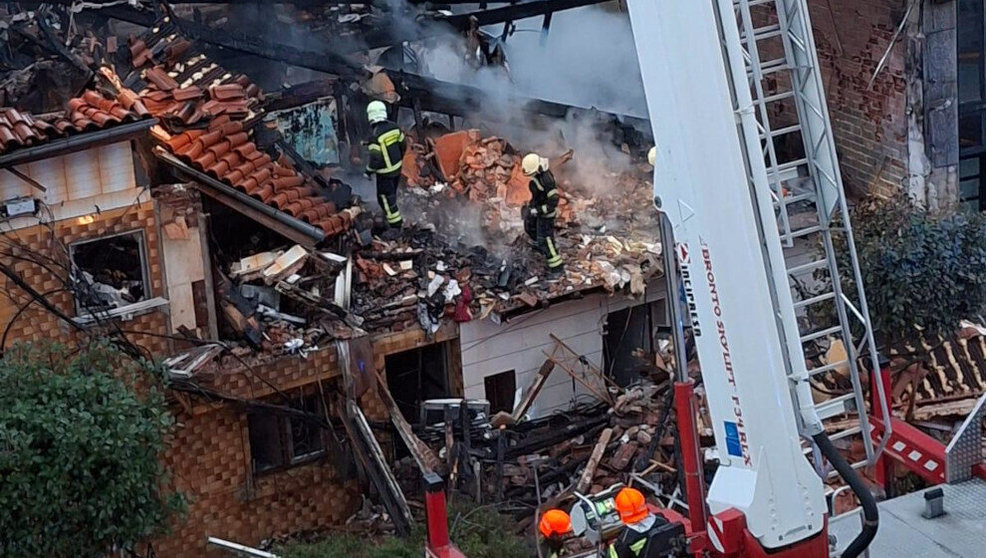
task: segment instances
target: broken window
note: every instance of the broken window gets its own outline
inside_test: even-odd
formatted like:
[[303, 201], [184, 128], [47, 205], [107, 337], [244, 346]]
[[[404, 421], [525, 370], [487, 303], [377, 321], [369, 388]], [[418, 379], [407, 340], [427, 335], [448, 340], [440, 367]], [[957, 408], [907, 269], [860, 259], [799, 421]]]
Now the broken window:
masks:
[[388, 386], [398, 406], [405, 418], [410, 421], [415, 421], [419, 418], [421, 402], [430, 399], [443, 398], [451, 396], [448, 380], [448, 343], [439, 343], [407, 351], [386, 356], [385, 365]]
[[81, 314], [118, 309], [146, 300], [151, 295], [143, 230], [76, 243], [68, 247], [74, 268], [77, 311]]
[[292, 465], [304, 463], [323, 454], [325, 447], [322, 430], [314, 417], [320, 417], [324, 415], [321, 396], [315, 394], [301, 398], [295, 403], [294, 408], [313, 416], [311, 420], [296, 416], [281, 415], [274, 412], [255, 411], [248, 414], [248, 425], [251, 457], [255, 474], [286, 468]]
[[514, 370], [507, 371], [489, 376], [484, 378], [485, 390], [485, 397], [490, 405], [490, 412], [494, 414], [501, 411], [509, 413], [513, 411], [516, 388], [516, 374]]
[[667, 328], [666, 307], [663, 300], [616, 311], [608, 314], [604, 339], [604, 361], [606, 374], [624, 387], [638, 379], [641, 373], [647, 369], [651, 361], [650, 356], [655, 350], [655, 338], [657, 333]]

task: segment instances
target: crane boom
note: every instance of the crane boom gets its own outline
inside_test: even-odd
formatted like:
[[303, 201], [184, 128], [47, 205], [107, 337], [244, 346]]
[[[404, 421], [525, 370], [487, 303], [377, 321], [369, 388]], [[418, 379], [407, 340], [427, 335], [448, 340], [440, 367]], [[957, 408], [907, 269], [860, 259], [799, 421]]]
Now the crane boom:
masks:
[[[720, 9], [733, 9], [730, 0], [653, 1], [629, 0], [628, 5], [658, 154], [655, 173], [655, 199], [671, 222], [687, 310], [694, 333], [721, 465], [709, 489], [708, 504], [713, 515], [733, 508], [744, 514], [747, 528], [765, 549], [786, 547], [811, 537], [824, 530], [826, 509], [822, 482], [804, 457], [799, 434], [813, 435], [821, 429], [814, 411], [790, 293], [784, 277], [783, 257], [763, 157], [746, 152], [752, 126], [741, 124], [753, 116], [744, 69], [722, 47], [724, 41], [740, 39], [734, 17], [720, 17]], [[708, 533], [718, 548], [714, 528]], [[733, 86], [741, 74], [743, 86]]]

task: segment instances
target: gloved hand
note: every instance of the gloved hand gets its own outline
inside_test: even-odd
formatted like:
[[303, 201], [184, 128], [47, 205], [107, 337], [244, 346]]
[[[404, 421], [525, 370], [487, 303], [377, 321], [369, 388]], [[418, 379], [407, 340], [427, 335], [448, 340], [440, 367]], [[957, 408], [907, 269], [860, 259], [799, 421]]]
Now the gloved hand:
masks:
[[532, 207], [531, 207], [529, 211], [531, 216], [536, 217], [538, 216], [538, 211], [536, 208]]

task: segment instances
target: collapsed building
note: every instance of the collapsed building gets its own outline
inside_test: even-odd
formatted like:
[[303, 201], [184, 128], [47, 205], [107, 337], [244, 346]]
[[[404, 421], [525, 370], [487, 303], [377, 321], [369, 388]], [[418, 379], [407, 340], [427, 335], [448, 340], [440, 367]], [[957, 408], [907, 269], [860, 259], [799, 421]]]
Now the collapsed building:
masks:
[[[458, 129], [470, 115], [467, 95], [449, 93], [373, 67], [268, 94], [247, 74], [228, 68], [178, 14], [163, 12], [122, 34], [88, 32], [62, 54], [85, 78], [81, 92], [41, 100], [16, 87], [5, 89], [5, 104], [0, 121], [0, 153], [5, 223], [3, 261], [7, 298], [2, 306], [5, 348], [17, 341], [52, 339], [72, 343], [107, 335], [136, 355], [163, 359], [169, 371], [171, 400], [179, 424], [166, 459], [176, 488], [189, 496], [189, 513], [168, 538], [150, 542], [159, 555], [202, 554], [208, 535], [257, 544], [263, 539], [339, 525], [359, 509], [367, 482], [403, 529], [412, 518], [388, 464], [405, 449], [397, 439], [406, 423], [426, 425], [434, 399], [453, 409], [459, 397], [486, 401], [488, 413], [513, 411], [517, 392], [536, 385], [517, 419], [546, 417], [588, 397], [613, 397], [602, 379], [628, 386], [647, 364], [634, 351], [651, 351], [665, 318], [661, 255], [650, 211], [649, 170], [639, 159], [647, 144], [627, 138], [619, 118], [588, 112], [582, 118], [605, 132], [618, 161], [593, 169], [601, 185], [580, 177], [581, 153], [570, 154], [564, 139], [525, 145], [523, 136], [498, 138], [493, 127]], [[359, 141], [366, 134], [362, 107], [374, 96], [394, 103], [413, 143], [406, 162], [408, 229], [400, 240], [388, 243], [374, 236], [373, 209], [357, 197]], [[529, 194], [519, 172], [519, 150], [548, 147], [564, 195], [559, 241], [570, 263], [562, 280], [547, 280], [540, 257], [524, 239], [519, 209]], [[16, 13], [17, 33], [43, 43], [59, 12]], [[577, 112], [560, 105], [543, 102], [544, 122]], [[21, 79], [48, 79], [36, 68], [28, 68]], [[545, 359], [557, 361], [555, 374], [542, 373]], [[524, 109], [536, 117], [539, 104]]]
[[[163, 359], [169, 370], [171, 401], [179, 423], [166, 459], [177, 489], [190, 496], [189, 514], [166, 539], [151, 542], [158, 555], [201, 555], [209, 535], [250, 543], [342, 524], [364, 506], [367, 487], [400, 533], [414, 520], [410, 504], [421, 469], [442, 470], [461, 488], [483, 501], [558, 502], [569, 485], [593, 492], [633, 477], [675, 500], [676, 468], [668, 407], [671, 355], [660, 247], [639, 115], [617, 115], [545, 100], [513, 98], [514, 112], [482, 88], [450, 83], [399, 68], [400, 50], [383, 48], [376, 58], [340, 54], [329, 40], [360, 53], [411, 39], [403, 26], [381, 27], [378, 11], [362, 4], [270, 14], [313, 23], [319, 29], [306, 48], [226, 31], [224, 8], [141, 10], [111, 6], [79, 18], [92, 26], [69, 41], [51, 41], [60, 12], [17, 12], [10, 30], [31, 56], [47, 52], [0, 86], [0, 183], [5, 215], [1, 262], [8, 298], [0, 305], [1, 349], [16, 341], [111, 336], [135, 354]], [[894, 395], [912, 419], [944, 434], [983, 389], [983, 331], [928, 346], [933, 370], [914, 370]], [[365, 103], [372, 98], [388, 101], [412, 142], [403, 165], [401, 200], [410, 226], [398, 241], [381, 241], [360, 169]], [[529, 199], [519, 155], [535, 149], [549, 157], [563, 193], [557, 237], [568, 264], [564, 279], [548, 280], [540, 257], [525, 241], [519, 208]], [[503, 71], [505, 37], [484, 33], [470, 17], [444, 17], [459, 32], [470, 68]], [[844, 388], [837, 369], [819, 385], [819, 398]], [[37, 82], [57, 84], [39, 97]]]

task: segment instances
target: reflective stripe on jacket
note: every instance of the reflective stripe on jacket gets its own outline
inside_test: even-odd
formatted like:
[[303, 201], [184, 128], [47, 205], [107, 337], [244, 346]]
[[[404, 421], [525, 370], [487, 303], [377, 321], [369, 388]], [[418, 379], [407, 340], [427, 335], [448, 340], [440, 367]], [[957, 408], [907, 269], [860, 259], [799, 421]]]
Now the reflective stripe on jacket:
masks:
[[558, 205], [559, 195], [553, 175], [550, 171], [543, 171], [532, 176], [529, 183], [529, 187], [532, 197], [531, 205], [537, 209], [539, 217], [552, 218], [556, 216], [556, 209]]
[[373, 125], [372, 130], [372, 137], [368, 143], [369, 157], [367, 167], [367, 171], [383, 175], [390, 175], [398, 173], [402, 166], [402, 161], [406, 147], [404, 134], [394, 122], [384, 121]]

